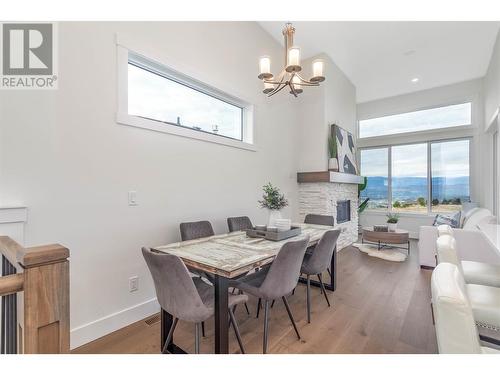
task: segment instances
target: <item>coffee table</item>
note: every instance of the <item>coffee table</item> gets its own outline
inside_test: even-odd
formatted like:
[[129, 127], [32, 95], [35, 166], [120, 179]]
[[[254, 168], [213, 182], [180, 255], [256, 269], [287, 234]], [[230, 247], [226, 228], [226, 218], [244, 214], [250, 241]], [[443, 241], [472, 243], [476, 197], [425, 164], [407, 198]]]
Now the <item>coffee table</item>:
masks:
[[[378, 245], [378, 250], [385, 248], [395, 248], [404, 249], [408, 251], [408, 256], [410, 252], [409, 231], [401, 229], [396, 229], [396, 231], [392, 231], [384, 232], [374, 231], [373, 227], [363, 227], [362, 234], [362, 243], [369, 243]], [[392, 246], [401, 244], [406, 244], [406, 247], [396, 246]]]

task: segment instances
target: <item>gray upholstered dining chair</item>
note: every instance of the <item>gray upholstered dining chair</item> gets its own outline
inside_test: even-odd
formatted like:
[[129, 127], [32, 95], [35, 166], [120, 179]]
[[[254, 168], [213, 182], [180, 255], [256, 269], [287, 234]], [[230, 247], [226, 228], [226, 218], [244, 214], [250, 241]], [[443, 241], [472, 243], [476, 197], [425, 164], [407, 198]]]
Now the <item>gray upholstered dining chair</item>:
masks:
[[[180, 224], [180, 228], [181, 240], [184, 241], [192, 240], [207, 237], [213, 236], [215, 234], [212, 226], [209, 221], [198, 221], [194, 222], [185, 222]], [[213, 276], [209, 274], [205, 273], [201, 273], [197, 270], [188, 267], [188, 270], [192, 273], [201, 277], [205, 277], [208, 281], [213, 282]], [[202, 334], [205, 338], [205, 326], [203, 321], [202, 325]], [[247, 312], [249, 315], [249, 309], [247, 304], [245, 301], [244, 305]], [[236, 306], [235, 304], [233, 311], [235, 311]]]
[[180, 224], [180, 228], [181, 240], [184, 241], [202, 238], [212, 236], [215, 234], [211, 224], [209, 221], [198, 221], [196, 222], [185, 222]]
[[253, 228], [253, 225], [249, 217], [245, 216], [240, 216], [242, 217], [231, 217], [227, 218], [227, 221], [229, 232], [242, 231]]
[[307, 280], [306, 298], [307, 300], [307, 319], [309, 324], [311, 321], [311, 297], [310, 278], [313, 274], [317, 276], [321, 287], [322, 293], [325, 297], [325, 298], [329, 308], [331, 306], [322, 280], [322, 274], [329, 267], [334, 251], [336, 251], [336, 244], [341, 230], [330, 230], [325, 232], [311, 253], [306, 253], [300, 270], [301, 274], [306, 274]]
[[[314, 224], [319, 225], [330, 226], [334, 227], [335, 223], [335, 218], [331, 215], [311, 214], [307, 214], [304, 219], [304, 223], [309, 224]], [[330, 266], [328, 266], [327, 271], [331, 277], [331, 273]], [[313, 250], [315, 245], [309, 249]]]
[[305, 217], [304, 223], [311, 224], [330, 226], [334, 226], [335, 225], [335, 221], [333, 216], [329, 215], [311, 214], [307, 214]]
[[[155, 252], [148, 248], [143, 247], [142, 252], [152, 276], [154, 282], [157, 298], [161, 308], [173, 316], [174, 320], [161, 353], [166, 353], [179, 319], [190, 322], [195, 323], [195, 353], [200, 354], [200, 333], [201, 323], [214, 315], [214, 288], [199, 278], [192, 278], [187, 268], [181, 259], [174, 255]], [[242, 294], [236, 295], [228, 294], [229, 316], [240, 347], [241, 353], [245, 353], [237, 323], [232, 310], [233, 306], [247, 301], [248, 297]]]
[[308, 242], [310, 238], [306, 237], [299, 240], [285, 243], [272, 263], [270, 267], [265, 268], [258, 272], [250, 274], [236, 282], [236, 287], [242, 291], [259, 298], [265, 301], [264, 316], [263, 354], [267, 353], [268, 344], [269, 318], [269, 313], [270, 301], [281, 298], [286, 308], [289, 317], [299, 340], [300, 335], [296, 325], [286, 297], [292, 293], [298, 282], [300, 269]]

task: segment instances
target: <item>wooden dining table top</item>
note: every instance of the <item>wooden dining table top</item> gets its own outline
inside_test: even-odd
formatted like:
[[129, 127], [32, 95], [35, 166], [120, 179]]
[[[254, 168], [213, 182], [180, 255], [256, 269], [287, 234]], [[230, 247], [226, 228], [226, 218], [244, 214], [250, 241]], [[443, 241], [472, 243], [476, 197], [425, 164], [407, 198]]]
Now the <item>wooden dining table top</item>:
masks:
[[327, 226], [300, 223], [291, 225], [301, 227], [301, 234], [281, 241], [272, 241], [260, 238], [249, 238], [244, 231], [240, 231], [218, 235], [153, 247], [153, 250], [178, 256], [183, 260], [186, 265], [200, 271], [229, 278], [235, 278], [257, 267], [271, 263], [285, 242], [294, 241], [309, 236], [309, 246], [317, 243], [325, 232], [334, 228]]

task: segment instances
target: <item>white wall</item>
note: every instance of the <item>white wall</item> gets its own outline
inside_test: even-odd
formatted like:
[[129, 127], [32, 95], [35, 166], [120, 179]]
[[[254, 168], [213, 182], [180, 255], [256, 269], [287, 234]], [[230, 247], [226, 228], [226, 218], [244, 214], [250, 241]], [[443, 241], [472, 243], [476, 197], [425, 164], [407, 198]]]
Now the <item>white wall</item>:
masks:
[[[261, 82], [257, 79], [259, 55], [271, 54], [276, 62], [283, 51], [256, 23], [61, 23], [59, 30], [59, 89], [55, 91], [2, 91], [2, 139], [1, 150], [3, 163], [2, 196], [6, 204], [20, 203], [29, 207], [29, 220], [26, 227], [26, 245], [60, 242], [71, 249], [71, 322], [73, 347], [104, 333], [101, 329], [114, 328], [140, 316], [130, 311], [107, 320], [104, 325], [85, 326], [102, 318], [154, 299], [154, 289], [140, 251], [141, 246], [151, 246], [179, 240], [178, 224], [183, 221], [210, 219], [218, 233], [227, 231], [225, 219], [229, 216], [247, 214], [256, 222], [264, 222], [266, 214], [257, 207], [262, 185], [270, 180], [286, 193], [291, 204], [286, 214], [297, 217], [296, 150], [297, 122], [290, 95], [278, 95], [268, 100], [261, 92]], [[187, 67], [199, 79], [255, 104], [255, 117], [258, 151], [253, 152], [120, 125], [115, 122], [117, 94], [115, 32], [130, 35], [147, 50], [154, 50], [157, 56]], [[128, 277], [139, 275], [140, 290], [133, 294], [128, 292]], [[137, 190], [139, 206], [127, 206], [128, 190]], [[135, 309], [141, 315], [156, 307], [151, 303]]]
[[483, 80], [484, 86], [484, 106], [486, 126], [488, 126], [494, 114], [500, 106], [500, 33], [498, 33], [487, 72]]
[[[487, 162], [487, 146], [485, 146], [483, 98], [482, 91], [482, 79], [477, 79], [464, 82], [379, 100], [357, 104], [358, 120], [395, 114], [444, 105], [453, 104], [465, 101], [472, 101], [472, 129], [454, 132], [447, 129], [430, 134], [418, 135], [405, 135], [386, 137], [387, 144], [396, 144], [418, 142], [433, 139], [443, 139], [468, 136], [473, 138], [471, 146], [470, 183], [471, 200], [485, 206], [489, 204], [486, 188], [482, 182], [490, 173], [488, 169], [484, 167]], [[410, 231], [415, 238], [418, 233], [419, 225], [428, 225], [432, 223], [435, 215], [403, 214], [399, 223], [401, 227]], [[370, 225], [383, 223], [385, 218], [384, 214], [367, 211], [360, 215], [361, 225]], [[375, 145], [375, 141], [360, 139], [357, 147], [369, 147]]]
[[298, 116], [300, 124], [299, 131], [299, 171], [323, 171], [328, 169], [327, 139], [330, 125], [335, 123], [355, 134], [356, 120], [356, 89], [347, 77], [328, 56], [321, 54], [303, 62], [304, 70], [302, 75], [306, 78], [311, 77], [311, 69], [312, 61], [318, 58], [324, 59], [325, 65], [325, 72], [326, 80], [318, 87], [306, 89], [300, 96], [299, 111]]
[[[306, 95], [297, 99], [283, 92], [269, 99], [261, 93], [263, 84], [258, 80], [258, 57], [271, 54], [274, 72], [281, 64], [283, 49], [255, 23], [179, 22], [143, 23], [85, 22], [59, 24], [59, 89], [55, 91], [0, 91], [0, 173], [2, 178], [0, 204], [27, 206], [29, 211], [26, 233], [26, 246], [57, 242], [64, 244], [71, 250], [71, 310], [72, 348], [82, 344], [157, 311], [152, 282], [140, 252], [141, 246], [152, 246], [180, 240], [178, 226], [181, 221], [209, 219], [218, 233], [227, 231], [225, 219], [229, 216], [246, 214], [257, 223], [266, 221], [266, 213], [257, 207], [262, 185], [269, 181], [280, 187], [289, 198], [290, 206], [284, 214], [297, 220], [297, 191], [296, 174], [300, 158], [326, 144], [326, 138], [310, 129], [326, 127], [329, 120], [338, 120], [349, 129], [355, 114], [354, 88], [334, 65], [327, 70], [331, 93], [327, 97], [334, 102], [332, 118], [325, 118], [325, 107], [319, 107], [321, 120], [311, 123], [306, 119], [316, 115], [316, 104], [307, 100]], [[117, 124], [115, 120], [117, 99], [116, 34], [124, 35], [143, 51], [150, 51], [161, 61], [184, 67], [194, 77], [255, 105], [257, 153]], [[309, 160], [311, 169], [326, 170], [326, 147], [323, 155], [318, 154]], [[128, 292], [128, 277], [139, 275], [139, 292]], [[127, 203], [128, 190], [137, 190], [138, 207], [129, 207]], [[344, 117], [344, 105], [350, 114]]]

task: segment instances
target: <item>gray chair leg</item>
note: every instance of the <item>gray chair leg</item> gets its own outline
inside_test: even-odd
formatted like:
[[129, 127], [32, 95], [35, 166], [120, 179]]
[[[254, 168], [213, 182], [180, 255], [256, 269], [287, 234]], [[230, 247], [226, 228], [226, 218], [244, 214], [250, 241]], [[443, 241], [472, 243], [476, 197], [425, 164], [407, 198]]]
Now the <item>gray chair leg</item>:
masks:
[[229, 309], [230, 320], [231, 320], [234, 330], [240, 349], [241, 353], [244, 354], [245, 354], [245, 352], [242, 341], [239, 329], [234, 316], [234, 313]]
[[[247, 303], [245, 301], [244, 305], [248, 316], [249, 314], [250, 316], [250, 313]], [[244, 294], [243, 293], [240, 289], [238, 294], [240, 295]], [[236, 309], [233, 310], [233, 311], [234, 312]]]
[[178, 318], [175, 318], [171, 327], [169, 331], [163, 348], [162, 349], [162, 354], [164, 354], [168, 352], [168, 350], [167, 349], [169, 344], [172, 339], [174, 331], [178, 322]]
[[311, 294], [310, 287], [310, 275], [307, 275], [307, 286], [306, 290], [307, 308], [307, 320], [309, 324], [311, 321], [311, 299], [310, 292]]
[[331, 271], [329, 266], [327, 269], [327, 270], [330, 277], [331, 277]]
[[322, 281], [322, 277], [321, 274], [318, 274], [318, 279], [320, 283], [321, 289], [324, 295], [328, 305], [328, 307], [331, 307], [331, 305], [328, 298], [324, 285]]
[[298, 330], [288, 303], [286, 299], [287, 298], [283, 296], [282, 299], [285, 305], [287, 312], [292, 324], [299, 340], [301, 337]]
[[269, 313], [269, 301], [267, 300], [265, 301], [264, 318], [264, 325], [263, 344], [263, 354], [267, 354], [268, 342], [268, 335], [269, 327], [268, 323]]
[[200, 342], [201, 336], [200, 338], [201, 330], [201, 323], [196, 323], [195, 326], [195, 353], [198, 354], [200, 353]]
[[202, 336], [205, 337], [205, 324], [206, 323], [202, 322], [201, 323]]
[[261, 306], [261, 298], [259, 298], [257, 306], [257, 311], [256, 316], [257, 320], [259, 318], [259, 314]]

